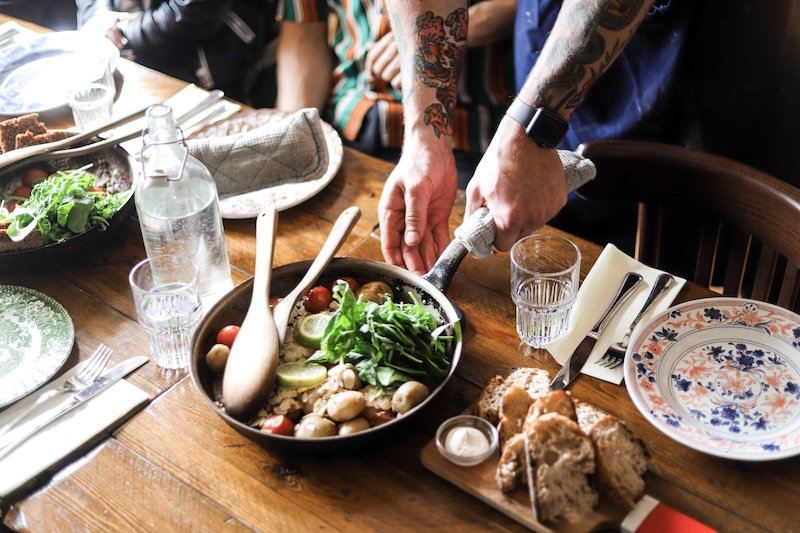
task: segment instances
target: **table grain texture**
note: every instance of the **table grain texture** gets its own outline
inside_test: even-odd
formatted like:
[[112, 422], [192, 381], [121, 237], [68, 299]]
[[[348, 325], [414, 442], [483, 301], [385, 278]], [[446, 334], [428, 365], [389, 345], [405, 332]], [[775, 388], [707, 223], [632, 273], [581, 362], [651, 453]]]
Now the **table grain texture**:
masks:
[[[468, 408], [489, 380], [521, 366], [542, 367], [554, 374], [559, 367], [548, 353], [522, 347], [514, 328], [514, 307], [509, 295], [509, 254], [497, 253], [483, 260], [465, 258], [446, 294], [465, 312], [464, 353], [454, 379], [412, 430], [392, 441], [350, 457], [327, 459], [277, 453], [261, 447], [233, 430], [204, 403], [187, 372], [164, 371], [151, 362], [126, 378], [149, 394], [149, 404], [101, 442], [81, 452], [38, 489], [13, 502], [5, 502], [4, 528], [39, 532], [106, 531], [157, 532], [176, 531], [526, 531], [522, 525], [427, 470], [418, 457], [441, 421]], [[731, 461], [700, 453], [667, 438], [639, 414], [624, 387], [583, 376], [571, 388], [572, 394], [622, 418], [643, 440], [652, 456], [646, 491], [652, 496], [716, 529], [723, 531], [800, 531], [800, 457], [761, 463]], [[42, 292], [62, 303], [74, 321], [77, 337], [65, 369], [87, 358], [100, 342], [115, 349], [111, 364], [149, 351], [146, 334], [138, 325], [126, 275], [146, 255], [135, 215], [124, 223], [111, 242], [56, 270], [1, 275], [0, 283], [26, 286]], [[350, 205], [358, 205], [363, 215], [338, 255], [382, 261], [376, 226], [378, 197], [392, 165], [346, 148], [342, 168], [327, 188], [307, 202], [280, 213], [273, 265], [278, 266], [314, 257], [339, 214]], [[118, 116], [167, 99], [186, 84], [122, 59], [118, 70], [122, 83], [114, 114]], [[225, 220], [225, 233], [235, 284], [252, 276], [255, 261], [255, 220]], [[582, 252], [581, 279], [585, 277], [603, 247], [576, 238]], [[712, 295], [704, 289], [688, 283], [678, 297], [679, 302]], [[41, 118], [54, 128], [72, 125], [67, 112]], [[463, 191], [449, 221], [452, 231], [462, 222], [464, 207]], [[0, 13], [0, 23], [10, 19]]]

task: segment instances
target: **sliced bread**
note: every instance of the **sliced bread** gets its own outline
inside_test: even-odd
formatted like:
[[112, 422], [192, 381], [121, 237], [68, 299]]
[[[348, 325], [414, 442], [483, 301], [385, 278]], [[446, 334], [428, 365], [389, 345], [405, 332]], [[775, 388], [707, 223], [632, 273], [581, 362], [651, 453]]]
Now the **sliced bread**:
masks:
[[622, 421], [608, 414], [593, 425], [589, 435], [596, 448], [596, 477], [601, 490], [620, 506], [628, 510], [633, 509], [644, 494], [645, 486], [644, 475], [648, 467], [649, 456], [643, 443]]
[[505, 394], [507, 387], [512, 384], [517, 384], [524, 388], [534, 400], [549, 392], [550, 375], [546, 370], [528, 367], [520, 367], [510, 373], [507, 377], [497, 376], [491, 379], [478, 398], [476, 406], [476, 415], [484, 418], [494, 425], [499, 423]]
[[535, 419], [526, 433], [529, 441], [529, 450], [535, 485], [536, 503], [539, 520], [553, 520], [560, 517], [573, 519], [591, 511], [599, 501], [599, 496], [592, 486], [590, 479], [595, 470], [595, 455], [593, 443], [576, 422], [558, 413], [546, 413]]
[[501, 450], [505, 443], [513, 436], [521, 431], [530, 407], [534, 401], [523, 386], [513, 383], [506, 388], [501, 408], [500, 420], [497, 426]]

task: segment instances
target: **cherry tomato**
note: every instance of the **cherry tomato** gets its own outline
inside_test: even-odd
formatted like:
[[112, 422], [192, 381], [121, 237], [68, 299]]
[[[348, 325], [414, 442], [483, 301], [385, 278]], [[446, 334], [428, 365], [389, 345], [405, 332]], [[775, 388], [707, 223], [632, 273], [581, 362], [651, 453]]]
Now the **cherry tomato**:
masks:
[[260, 429], [263, 431], [278, 435], [290, 436], [294, 436], [294, 424], [290, 418], [284, 415], [271, 415], [262, 422]]
[[6, 201], [5, 206], [6, 208], [9, 213], [13, 212], [17, 206], [21, 203], [17, 200], [11, 200], [7, 202]]
[[30, 168], [24, 172], [23, 177], [23, 181], [24, 185], [31, 187], [38, 181], [45, 178], [49, 176], [48, 172], [42, 169], [38, 168]]
[[380, 409], [374, 406], [366, 406], [362, 411], [360, 415], [368, 421], [371, 427], [375, 427], [390, 422], [395, 419], [393, 412]]
[[31, 186], [22, 185], [15, 188], [12, 194], [13, 196], [17, 196], [26, 198], [30, 197], [32, 190]]
[[304, 298], [304, 308], [311, 313], [318, 313], [326, 310], [333, 300], [331, 291], [327, 287], [321, 286], [315, 286], [307, 292]]
[[223, 344], [231, 348], [240, 330], [240, 326], [234, 325], [229, 325], [222, 328], [217, 335], [216, 340], [218, 344]]
[[351, 291], [355, 292], [359, 287], [359, 283], [354, 279], [350, 277], [340, 277], [336, 279], [333, 285], [333, 290], [335, 291], [337, 287], [339, 282], [343, 282], [348, 285]]

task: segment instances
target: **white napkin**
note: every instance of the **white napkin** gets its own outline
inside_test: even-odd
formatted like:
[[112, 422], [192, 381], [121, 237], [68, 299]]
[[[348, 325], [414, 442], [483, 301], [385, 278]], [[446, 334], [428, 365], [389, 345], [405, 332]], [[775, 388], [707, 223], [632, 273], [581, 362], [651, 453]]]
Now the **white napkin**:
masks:
[[[183, 131], [185, 138], [206, 125], [211, 124], [232, 116], [240, 110], [241, 106], [221, 98], [218, 102], [188, 119], [186, 123], [179, 125]], [[193, 84], [190, 84], [164, 102], [173, 109], [173, 115], [176, 119], [202, 101], [210, 92]], [[147, 127], [146, 119], [142, 118], [113, 130], [114, 135], [122, 135], [134, 131], [140, 132]], [[142, 137], [136, 137], [119, 145], [133, 157], [138, 160], [142, 146]]]
[[[580, 343], [596, 324], [611, 302], [627, 272], [635, 272], [643, 275], [643, 282], [625, 304], [613, 317], [595, 345], [591, 354], [583, 368], [582, 373], [617, 384], [623, 381], [623, 366], [611, 369], [594, 364], [603, 356], [610, 345], [621, 340], [630, 325], [644, 304], [653, 284], [662, 271], [646, 266], [621, 251], [612, 244], [608, 244], [586, 277], [579, 290], [569, 321], [568, 331], [565, 335], [548, 343], [544, 346], [562, 366]], [[654, 316], [670, 307], [683, 286], [686, 280], [675, 276], [675, 282], [663, 297], [647, 311], [638, 324], [637, 329], [648, 323]], [[631, 338], [635, 338], [636, 330]]]
[[[30, 482], [38, 481], [52, 473], [50, 469], [82, 445], [100, 435], [116, 422], [147, 402], [149, 397], [143, 390], [122, 379], [50, 424], [0, 460], [0, 500], [23, 488]], [[19, 401], [0, 413], [0, 427], [12, 420], [23, 409], [35, 401], [39, 394], [58, 387], [78, 371], [86, 362], [86, 360], [52, 382]], [[40, 413], [48, 411], [70, 397], [71, 393], [61, 393], [45, 402], [28, 416], [33, 417]]]

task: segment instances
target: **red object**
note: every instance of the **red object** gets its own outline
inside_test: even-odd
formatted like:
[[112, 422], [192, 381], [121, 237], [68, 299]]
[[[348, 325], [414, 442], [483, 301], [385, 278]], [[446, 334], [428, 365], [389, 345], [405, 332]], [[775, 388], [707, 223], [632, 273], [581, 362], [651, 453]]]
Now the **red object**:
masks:
[[715, 530], [649, 496], [645, 496], [626, 517], [621, 524], [621, 528], [624, 533], [713, 533], [717, 530]]

